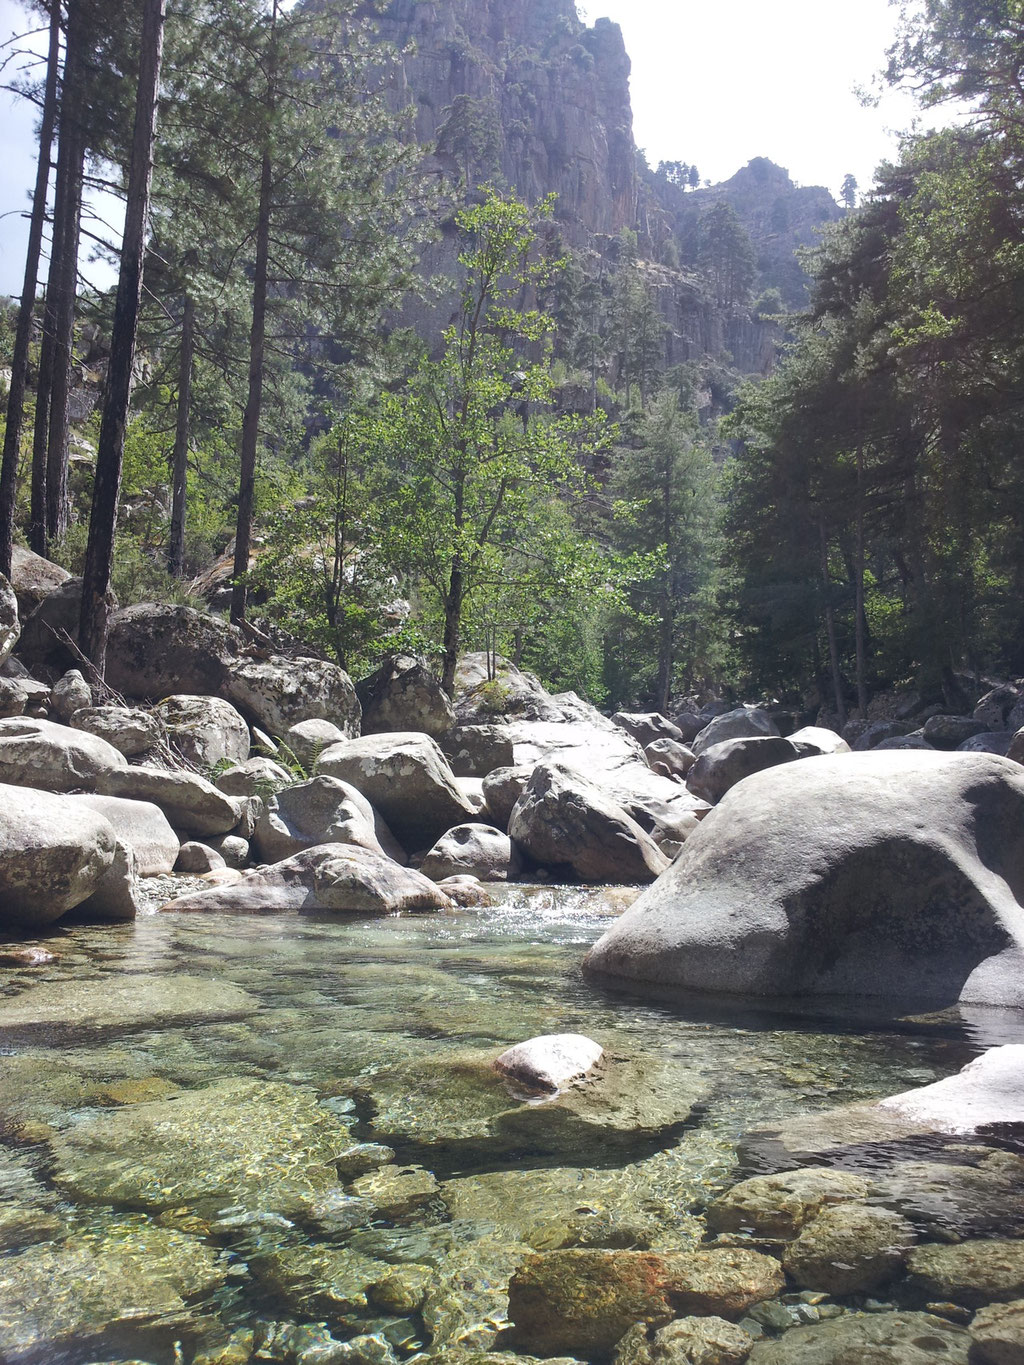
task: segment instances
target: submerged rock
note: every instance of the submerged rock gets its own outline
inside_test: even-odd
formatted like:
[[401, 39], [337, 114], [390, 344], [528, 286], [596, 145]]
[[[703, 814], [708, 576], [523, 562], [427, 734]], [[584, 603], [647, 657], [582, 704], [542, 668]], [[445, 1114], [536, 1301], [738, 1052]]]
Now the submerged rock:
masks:
[[870, 1104], [855, 1104], [788, 1120], [777, 1129], [749, 1134], [743, 1142], [747, 1152], [760, 1152], [780, 1166], [798, 1156], [836, 1153], [847, 1147], [869, 1144], [885, 1144], [934, 1135], [945, 1137], [981, 1135], [992, 1125], [1024, 1123], [1024, 1044], [1012, 1044], [989, 1050], [950, 1078]]
[[165, 1100], [136, 1104], [78, 1124], [51, 1139], [57, 1187], [83, 1201], [160, 1210], [186, 1206], [212, 1212], [228, 1205], [292, 1216], [307, 1212], [315, 1200], [339, 1184], [334, 1162], [353, 1144], [347, 1129], [324, 1108], [311, 1090], [281, 1083], [250, 1080], [227, 1080]]
[[255, 1012], [259, 1001], [240, 988], [227, 982], [186, 975], [120, 974], [100, 978], [53, 982], [37, 982], [16, 996], [0, 999], [0, 1030], [124, 1028], [236, 1018]]
[[751, 1306], [780, 1292], [785, 1282], [779, 1262], [756, 1251], [734, 1248], [659, 1255], [646, 1252], [568, 1250], [528, 1256], [512, 1278], [509, 1287], [509, 1314], [520, 1342], [544, 1355], [573, 1350], [587, 1355], [610, 1352], [637, 1321], [661, 1328], [677, 1317], [695, 1314], [736, 1318]]
[[264, 1295], [274, 1296], [294, 1311], [305, 1316], [324, 1317], [331, 1321], [352, 1321], [367, 1308], [366, 1289], [386, 1270], [382, 1264], [347, 1248], [305, 1245], [282, 1247], [250, 1258], [250, 1267]]
[[741, 1327], [715, 1316], [680, 1318], [654, 1333], [641, 1323], [629, 1331], [619, 1344], [614, 1357], [614, 1365], [744, 1365], [755, 1340]]
[[787, 1249], [782, 1261], [787, 1273], [800, 1287], [840, 1295], [875, 1291], [903, 1270], [908, 1250], [916, 1240], [916, 1234], [904, 1219], [889, 1210], [848, 1203], [825, 1209], [804, 1226], [796, 1239]]
[[928, 1245], [916, 1247], [907, 1258], [911, 1287], [933, 1300], [948, 1301], [975, 1308], [996, 1302], [1007, 1302], [1024, 1298], [1024, 1241], [998, 1240], [974, 1240], [955, 1245]]
[[786, 1240], [796, 1237], [805, 1225], [817, 1217], [825, 1208], [838, 1204], [868, 1199], [869, 1187], [866, 1179], [853, 1173], [822, 1167], [808, 1167], [776, 1174], [754, 1177], [735, 1185], [711, 1204], [707, 1212], [709, 1228], [718, 1232], [751, 1232], [758, 1236]]
[[98, 1235], [79, 1234], [59, 1247], [37, 1246], [0, 1260], [0, 1355], [6, 1361], [53, 1359], [65, 1350], [90, 1346], [99, 1351], [105, 1341], [118, 1346], [134, 1332], [143, 1344], [159, 1339], [165, 1348], [197, 1322], [186, 1303], [224, 1284], [227, 1265], [222, 1255], [191, 1236], [153, 1226], [138, 1218], [115, 1222]]
[[[1021, 909], [1013, 891], [1024, 896], [1024, 775], [1010, 762], [991, 755], [890, 752], [811, 758], [756, 774], [742, 782], [706, 817], [668, 872], [598, 941], [586, 959], [587, 970], [694, 990], [766, 997], [851, 995], [948, 1005], [963, 997], [980, 1003], [985, 991], [969, 980], [974, 969], [1019, 945]], [[1024, 1002], [1024, 982], [1008, 965], [998, 1003]]]
[[762, 1341], [755, 1344], [748, 1358], [749, 1365], [855, 1365], [939, 1365], [968, 1365], [969, 1336], [966, 1331], [945, 1319], [925, 1313], [903, 1312], [853, 1313], [812, 1325], [793, 1328], [777, 1341]]

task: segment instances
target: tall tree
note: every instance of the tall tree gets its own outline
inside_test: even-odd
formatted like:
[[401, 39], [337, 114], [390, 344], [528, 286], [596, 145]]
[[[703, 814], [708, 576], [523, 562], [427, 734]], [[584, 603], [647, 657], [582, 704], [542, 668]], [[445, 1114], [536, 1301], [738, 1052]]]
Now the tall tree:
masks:
[[142, 26], [126, 213], [111, 345], [98, 450], [83, 583], [79, 645], [99, 679], [104, 675], [107, 631], [108, 598], [125, 440], [131, 392], [138, 321], [141, 301], [166, 4], [166, 0], [143, 0]]
[[[542, 286], [551, 264], [535, 254], [536, 236], [530, 211], [523, 204], [488, 190], [483, 203], [460, 212], [456, 218], [469, 243], [459, 259], [466, 276], [458, 321], [445, 332], [442, 357], [424, 362], [404, 392], [382, 397], [368, 436], [368, 456], [376, 476], [376, 494], [394, 568], [424, 583], [441, 611], [442, 686], [452, 691], [467, 611], [476, 599], [517, 579], [522, 588], [558, 574], [557, 547], [545, 533], [542, 511], [558, 490], [580, 482], [581, 461], [593, 447], [594, 432], [584, 423], [543, 413], [553, 395], [547, 348], [553, 325], [546, 314], [521, 307], [523, 294]], [[523, 553], [511, 568], [515, 551]], [[540, 211], [550, 215], [550, 201]]]
[[13, 545], [14, 520], [30, 347], [51, 167], [52, 143], [56, 124], [58, 79], [60, 63], [61, 9], [58, 0], [51, 0], [47, 65], [43, 94], [36, 176], [32, 202], [24, 278], [13, 350], [0, 480], [0, 573], [10, 577]]

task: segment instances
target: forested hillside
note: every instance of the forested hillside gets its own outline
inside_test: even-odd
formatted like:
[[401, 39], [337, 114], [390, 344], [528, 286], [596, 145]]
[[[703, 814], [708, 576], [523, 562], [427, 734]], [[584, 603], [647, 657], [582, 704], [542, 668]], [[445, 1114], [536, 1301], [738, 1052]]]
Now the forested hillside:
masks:
[[[125, 10], [104, 0], [51, 8], [38, 0], [24, 15], [50, 24], [49, 61], [25, 77], [42, 111], [33, 233], [20, 309], [12, 300], [0, 343], [9, 384], [0, 495], [0, 571], [14, 536], [87, 577], [81, 647], [101, 670], [107, 601], [204, 599], [261, 638], [297, 639], [363, 676], [389, 651], [424, 653], [449, 682], [459, 649], [488, 646], [600, 704], [668, 705], [685, 692], [770, 692], [846, 714], [895, 681], [948, 691], [959, 668], [1020, 670], [1021, 481], [1016, 470], [1018, 127], [1013, 80], [1023, 40], [1005, 5], [935, 1], [892, 58], [889, 78], [976, 102], [977, 118], [952, 132], [913, 138], [861, 205], [843, 208], [761, 156], [718, 187], [700, 180], [698, 130], [680, 129], [682, 160], [648, 168], [633, 142], [628, 57], [615, 24], [581, 22], [570, 0], [390, 2], [379, 12], [353, 0], [143, 0]], [[138, 229], [113, 256], [122, 278], [115, 298], [77, 288], [83, 193], [100, 181], [129, 200]]]

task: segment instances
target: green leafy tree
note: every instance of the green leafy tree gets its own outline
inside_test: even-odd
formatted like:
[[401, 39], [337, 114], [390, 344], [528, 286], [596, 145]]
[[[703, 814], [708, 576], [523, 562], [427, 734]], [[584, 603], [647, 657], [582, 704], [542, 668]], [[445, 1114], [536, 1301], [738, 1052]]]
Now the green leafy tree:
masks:
[[[594, 449], [594, 426], [577, 418], [556, 418], [547, 411], [552, 394], [549, 354], [552, 321], [545, 313], [521, 306], [523, 294], [544, 286], [553, 265], [536, 251], [536, 234], [530, 209], [489, 189], [481, 202], [456, 216], [468, 243], [459, 258], [465, 278], [458, 321], [445, 332], [442, 357], [424, 361], [405, 390], [381, 397], [367, 434], [370, 475], [382, 525], [387, 528], [385, 551], [397, 574], [421, 584], [437, 605], [441, 616], [442, 684], [451, 691], [468, 612], [477, 601], [514, 580], [524, 594], [557, 575], [541, 534], [544, 512], [557, 492], [580, 487], [582, 458]], [[551, 214], [550, 200], [539, 210], [542, 218]]]

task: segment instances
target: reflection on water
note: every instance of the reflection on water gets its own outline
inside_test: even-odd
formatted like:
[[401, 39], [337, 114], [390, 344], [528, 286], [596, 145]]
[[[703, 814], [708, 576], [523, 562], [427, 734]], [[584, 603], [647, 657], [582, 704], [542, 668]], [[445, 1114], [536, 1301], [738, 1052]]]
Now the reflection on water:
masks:
[[[993, 1042], [1021, 1041], [1024, 1030], [1012, 1013], [881, 1023], [852, 1015], [831, 1021], [741, 1008], [691, 1007], [586, 981], [578, 968], [584, 952], [625, 903], [619, 891], [513, 887], [491, 908], [400, 920], [149, 916], [127, 926], [68, 929], [46, 941], [59, 960], [33, 972], [4, 969], [0, 983], [0, 1248], [0, 1358], [11, 1361], [192, 1360], [236, 1331], [241, 1361], [265, 1339], [262, 1360], [327, 1360], [323, 1322], [336, 1339], [373, 1339], [345, 1359], [401, 1359], [430, 1344], [461, 1342], [486, 1348], [503, 1325], [502, 1285], [526, 1246], [692, 1247], [706, 1202], [738, 1177], [737, 1142], [743, 1133], [811, 1110], [907, 1090], [951, 1073]], [[517, 1105], [489, 1070], [489, 1061], [515, 1040], [550, 1032], [578, 1032], [599, 1040], [613, 1060], [618, 1090], [604, 1108]], [[916, 1172], [892, 1196], [956, 1227], [968, 1196], [978, 1204], [986, 1183], [952, 1203], [923, 1152]]]

